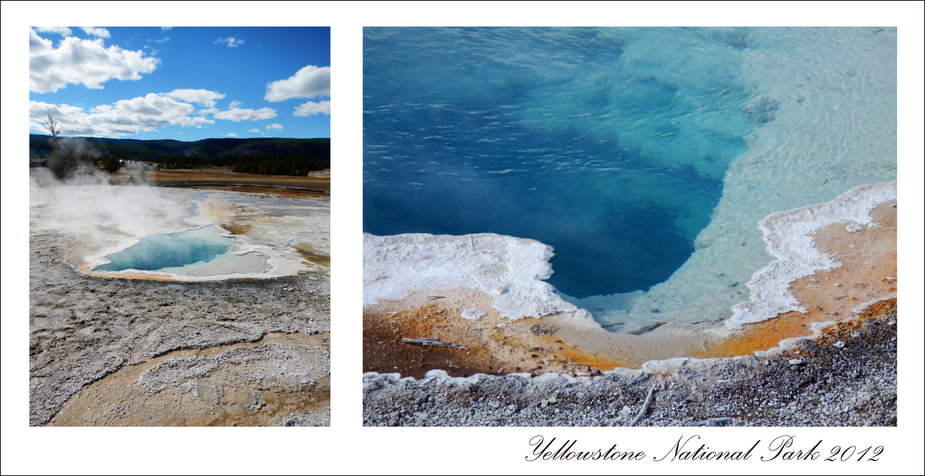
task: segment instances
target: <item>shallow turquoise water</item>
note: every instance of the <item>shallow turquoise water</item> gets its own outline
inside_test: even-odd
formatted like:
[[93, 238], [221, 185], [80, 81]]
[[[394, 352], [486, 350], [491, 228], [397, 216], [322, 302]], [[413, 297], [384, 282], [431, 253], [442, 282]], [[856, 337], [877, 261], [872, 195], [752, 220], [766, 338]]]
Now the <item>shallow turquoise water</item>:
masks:
[[555, 248], [551, 282], [562, 293], [577, 297], [644, 290], [667, 279], [691, 256], [698, 233], [707, 225], [722, 194], [722, 180], [730, 163], [747, 148], [745, 135], [774, 119], [774, 103], [756, 104], [739, 77], [741, 54], [747, 47], [745, 30], [647, 29], [514, 29], [366, 28], [364, 42], [364, 231], [379, 235], [416, 232], [457, 235], [486, 232], [536, 239]]
[[95, 267], [93, 271], [117, 271], [130, 270], [153, 271], [212, 262], [229, 257], [234, 239], [218, 235], [214, 227], [210, 226], [180, 232], [155, 234], [141, 238], [138, 243], [123, 250], [106, 256], [111, 262]]

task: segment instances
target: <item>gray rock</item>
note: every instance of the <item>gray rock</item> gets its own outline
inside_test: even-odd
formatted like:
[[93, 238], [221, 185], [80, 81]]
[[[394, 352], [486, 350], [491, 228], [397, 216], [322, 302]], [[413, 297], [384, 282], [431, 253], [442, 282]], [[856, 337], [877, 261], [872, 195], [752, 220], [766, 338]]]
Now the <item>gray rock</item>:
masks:
[[[858, 332], [866, 345], [848, 345], [841, 349], [811, 341], [802, 341], [795, 350], [800, 352], [799, 365], [792, 363], [790, 355], [701, 360], [696, 372], [675, 371], [666, 379], [641, 371], [608, 372], [602, 376], [581, 378], [531, 378], [517, 375], [489, 376], [467, 380], [431, 377], [418, 380], [368, 373], [363, 376], [364, 426], [484, 426], [493, 425], [520, 426], [627, 426], [640, 410], [652, 385], [658, 385], [647, 413], [637, 426], [897, 426], [896, 317], [887, 316], [882, 319], [866, 322]], [[721, 419], [716, 415], [723, 408]], [[498, 409], [507, 409], [502, 416]]]

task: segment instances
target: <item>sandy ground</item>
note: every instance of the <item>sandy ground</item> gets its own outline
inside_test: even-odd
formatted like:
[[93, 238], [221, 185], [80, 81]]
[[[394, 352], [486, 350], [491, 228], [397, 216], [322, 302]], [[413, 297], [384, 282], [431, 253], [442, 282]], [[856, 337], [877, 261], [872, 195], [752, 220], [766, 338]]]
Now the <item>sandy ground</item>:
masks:
[[[634, 334], [610, 333], [597, 326], [578, 325], [566, 313], [518, 320], [503, 319], [491, 308], [489, 295], [461, 288], [413, 292], [405, 299], [381, 302], [364, 310], [364, 423], [368, 425], [528, 425], [627, 425], [637, 414], [652, 387], [657, 398], [645, 425], [674, 426], [717, 421], [727, 425], [796, 426], [896, 425], [896, 203], [894, 199], [871, 210], [872, 225], [836, 223], [818, 230], [813, 237], [816, 248], [836, 258], [841, 266], [793, 281], [789, 287], [807, 312], [789, 312], [733, 332], [714, 322], [686, 325], [657, 324]], [[486, 310], [474, 320], [473, 309]], [[830, 326], [821, 335], [818, 328]]]

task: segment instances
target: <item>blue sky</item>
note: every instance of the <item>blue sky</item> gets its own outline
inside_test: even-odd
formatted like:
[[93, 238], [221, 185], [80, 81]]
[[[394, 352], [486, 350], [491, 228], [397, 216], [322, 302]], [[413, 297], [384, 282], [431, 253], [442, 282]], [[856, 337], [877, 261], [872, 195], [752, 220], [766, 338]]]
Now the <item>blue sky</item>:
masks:
[[30, 133], [48, 133], [41, 125], [51, 113], [60, 122], [63, 136], [82, 136], [193, 141], [208, 138], [231, 137], [247, 138], [264, 137], [309, 138], [330, 137], [330, 28], [185, 27], [169, 28], [32, 27], [30, 31], [29, 53]]

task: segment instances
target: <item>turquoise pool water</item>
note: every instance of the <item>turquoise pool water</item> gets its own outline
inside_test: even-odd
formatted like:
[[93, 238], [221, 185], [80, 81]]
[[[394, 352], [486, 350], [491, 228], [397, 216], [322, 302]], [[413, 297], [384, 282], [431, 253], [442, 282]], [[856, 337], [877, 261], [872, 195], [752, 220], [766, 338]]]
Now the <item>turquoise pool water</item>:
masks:
[[121, 251], [105, 256], [111, 262], [94, 267], [94, 271], [121, 271], [128, 270], [151, 271], [175, 270], [180, 268], [217, 262], [231, 257], [230, 249], [235, 244], [232, 238], [225, 236], [213, 225], [179, 232], [155, 234], [143, 237], [135, 244]]
[[364, 33], [364, 231], [380, 236], [415, 232], [457, 235], [486, 232], [535, 239], [556, 248], [550, 282], [567, 299], [590, 311], [599, 322], [617, 330], [621, 322], [721, 320], [731, 316], [730, 306], [750, 298], [744, 283], [771, 260], [757, 225], [767, 214], [831, 200], [857, 185], [896, 180], [896, 29], [885, 28], [365, 28]]
[[[382, 235], [415, 232], [454, 234], [489, 232], [536, 239], [555, 248], [553, 284], [562, 292], [577, 297], [645, 289], [668, 278], [693, 253], [695, 236], [707, 224], [722, 192], [722, 179], [729, 163], [746, 148], [744, 136], [755, 127], [772, 119], [771, 105], [759, 113], [747, 107], [751, 97], [737, 77], [742, 37], [694, 30], [492, 29], [367, 28], [364, 49], [364, 231]], [[676, 54], [671, 64], [654, 64], [645, 60], [652, 33]]]

